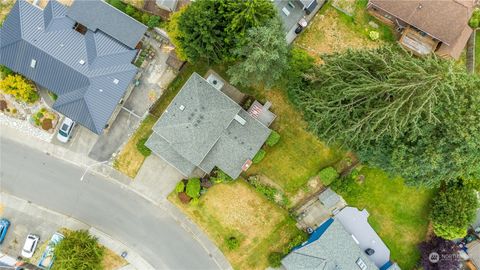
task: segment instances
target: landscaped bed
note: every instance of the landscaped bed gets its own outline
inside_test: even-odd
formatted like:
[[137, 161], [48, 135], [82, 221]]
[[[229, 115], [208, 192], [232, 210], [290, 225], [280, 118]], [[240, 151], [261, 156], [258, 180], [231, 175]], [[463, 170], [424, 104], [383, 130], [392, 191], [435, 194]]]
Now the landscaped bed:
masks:
[[198, 205], [186, 204], [181, 203], [175, 192], [169, 196], [169, 200], [175, 204], [197, 224], [202, 228], [221, 250], [235, 269], [265, 269], [268, 265], [268, 255], [272, 252], [282, 252], [291, 240], [297, 238], [303, 238], [303, 233], [296, 228], [294, 220], [289, 216], [287, 212], [268, 200], [243, 180], [240, 179], [229, 183], [216, 184], [200, 197]]
[[[366, 176], [361, 183], [357, 182], [349, 183], [347, 188], [336, 188], [349, 205], [362, 209], [366, 208], [370, 214], [369, 222], [380, 236], [391, 251], [391, 259], [399, 263], [401, 269], [413, 269], [420, 257], [418, 248], [418, 244], [424, 240], [428, 230], [430, 202], [435, 191], [406, 186], [401, 178], [392, 179], [379, 169], [363, 168], [358, 174]], [[335, 188], [336, 183], [332, 184]]]

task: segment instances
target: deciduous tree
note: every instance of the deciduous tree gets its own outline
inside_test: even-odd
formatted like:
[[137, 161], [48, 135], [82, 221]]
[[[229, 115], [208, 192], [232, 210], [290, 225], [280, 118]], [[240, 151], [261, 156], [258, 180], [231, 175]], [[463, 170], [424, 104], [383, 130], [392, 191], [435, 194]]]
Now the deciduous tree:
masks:
[[35, 89], [35, 87], [21, 76], [17, 74], [15, 75], [7, 75], [4, 79], [0, 81], [0, 90], [7, 94], [13, 95], [16, 99], [26, 102], [30, 103], [34, 102], [38, 100], [39, 96]]
[[420, 244], [419, 248], [421, 252], [421, 265], [424, 270], [457, 270], [461, 269], [461, 263], [460, 258], [458, 254], [458, 249], [454, 242], [437, 237], [434, 237], [429, 240]]

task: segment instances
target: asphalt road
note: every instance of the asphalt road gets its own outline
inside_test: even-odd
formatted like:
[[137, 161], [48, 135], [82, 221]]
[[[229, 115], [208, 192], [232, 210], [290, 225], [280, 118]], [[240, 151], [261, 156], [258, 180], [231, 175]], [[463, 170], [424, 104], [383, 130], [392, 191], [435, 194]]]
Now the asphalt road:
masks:
[[219, 268], [201, 245], [169, 215], [140, 196], [133, 192], [123, 188], [117, 183], [99, 176], [88, 174], [83, 182], [79, 181], [83, 169], [36, 150], [1, 137], [0, 142], [0, 190], [11, 194], [63, 214], [68, 215], [97, 228], [117, 239], [136, 251], [146, 260], [157, 269], [215, 269]]

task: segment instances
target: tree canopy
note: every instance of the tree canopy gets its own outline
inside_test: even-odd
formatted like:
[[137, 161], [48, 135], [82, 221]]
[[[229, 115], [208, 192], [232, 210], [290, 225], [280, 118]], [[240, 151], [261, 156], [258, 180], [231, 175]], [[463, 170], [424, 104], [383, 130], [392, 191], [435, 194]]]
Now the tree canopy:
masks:
[[55, 246], [54, 253], [56, 258], [52, 269], [55, 270], [73, 269], [80, 270], [98, 270], [102, 269], [102, 261], [104, 253], [104, 248], [98, 245], [96, 238], [92, 236], [85, 230], [81, 230], [77, 231], [69, 231], [65, 234], [65, 238]]
[[324, 64], [314, 68], [307, 74], [304, 83], [290, 84], [289, 95], [297, 106], [302, 108], [311, 129], [321, 138], [340, 143], [356, 151], [360, 158], [370, 164], [378, 166], [394, 174], [401, 174], [408, 182], [430, 186], [438, 186], [440, 182], [464, 176], [480, 178], [480, 133], [480, 79], [457, 68], [453, 62], [438, 59], [434, 57], [419, 58], [411, 57], [396, 47], [387, 47], [371, 50], [352, 51], [323, 56]]
[[[433, 237], [427, 241], [420, 244], [419, 248], [421, 252], [421, 265], [424, 270], [457, 270], [461, 269], [461, 263], [460, 258], [458, 255], [458, 249], [456, 245], [453, 241], [446, 240], [439, 237]], [[438, 255], [438, 257], [432, 257], [432, 254]]]
[[473, 222], [476, 216], [476, 211], [479, 205], [474, 186], [463, 180], [456, 180], [458, 181], [448, 183], [440, 189], [433, 202], [431, 215], [434, 231], [436, 235], [446, 239], [455, 239], [464, 237], [466, 235], [468, 226]]
[[168, 30], [174, 44], [180, 51], [179, 56], [191, 62], [195, 62], [201, 59], [206, 59], [213, 62], [219, 62], [225, 60], [231, 60], [231, 52], [239, 44], [244, 44], [243, 40], [248, 29], [262, 25], [276, 14], [273, 4], [266, 0], [254, 0], [250, 1], [236, 0], [198, 0], [193, 2], [187, 7], [172, 16]]
[[287, 64], [288, 48], [285, 39], [282, 24], [277, 16], [263, 26], [259, 26], [248, 30], [245, 45], [234, 50], [234, 55], [241, 60], [240, 62], [230, 67], [227, 72], [232, 83], [246, 86], [250, 86], [261, 83], [270, 88], [275, 82], [279, 80], [282, 75]]

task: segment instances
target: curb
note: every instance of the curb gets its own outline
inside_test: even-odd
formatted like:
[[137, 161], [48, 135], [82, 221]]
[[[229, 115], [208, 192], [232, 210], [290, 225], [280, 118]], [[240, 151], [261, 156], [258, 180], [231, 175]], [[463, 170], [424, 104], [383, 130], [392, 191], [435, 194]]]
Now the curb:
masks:
[[87, 229], [89, 233], [98, 238], [98, 242], [120, 256], [122, 252], [127, 251], [128, 255], [125, 259], [130, 265], [128, 269], [148, 270], [152, 270], [156, 269], [153, 267], [137, 253], [121, 242], [114, 239], [109, 235], [98, 229], [72, 217], [67, 216], [30, 202], [4, 192], [0, 192], [0, 203], [4, 206], [22, 212], [27, 208], [33, 209], [39, 215], [44, 217], [53, 216], [62, 221], [60, 226], [70, 229]]

